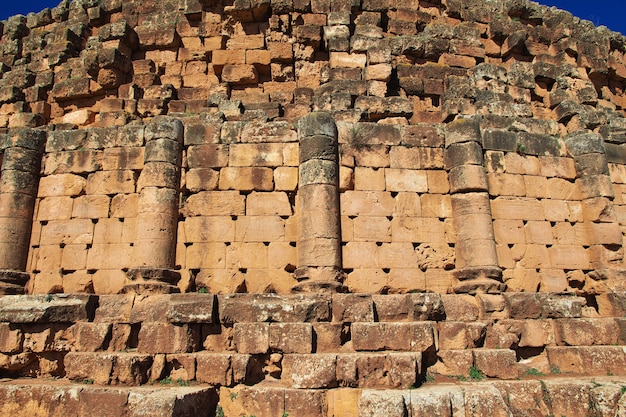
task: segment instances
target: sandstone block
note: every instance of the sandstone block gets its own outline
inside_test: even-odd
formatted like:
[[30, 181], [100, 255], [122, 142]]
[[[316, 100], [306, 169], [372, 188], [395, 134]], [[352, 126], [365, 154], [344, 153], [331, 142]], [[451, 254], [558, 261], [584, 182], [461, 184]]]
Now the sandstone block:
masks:
[[423, 352], [434, 348], [434, 334], [433, 325], [428, 322], [417, 322], [413, 323], [352, 323], [352, 340], [355, 350], [370, 351], [382, 350], [386, 349], [393, 350], [414, 351]]
[[293, 388], [323, 388], [337, 386], [337, 378], [336, 374], [337, 358], [336, 354], [330, 354], [329, 353], [312, 355], [300, 354], [288, 354], [283, 357], [283, 366], [282, 379], [286, 380]]
[[247, 196], [246, 205], [246, 214], [250, 216], [290, 216], [292, 213], [292, 208], [286, 193], [282, 192], [261, 193], [257, 192], [254, 192]]
[[411, 170], [407, 169], [397, 169], [387, 168], [385, 171], [385, 176], [386, 190], [394, 192], [405, 191], [409, 191], [422, 193], [428, 191], [428, 183], [426, 171]]
[[516, 356], [515, 351], [507, 349], [496, 349], [492, 350], [488, 349], [478, 349], [473, 351], [474, 357], [474, 366], [479, 369], [488, 377], [492, 377], [502, 379], [514, 379], [518, 377], [518, 372], [516, 366]]
[[38, 197], [59, 196], [76, 196], [81, 194], [87, 185], [87, 181], [83, 178], [77, 175], [71, 174], [57, 174], [55, 175], [51, 175], [41, 178], [39, 182]]
[[273, 188], [273, 173], [271, 168], [255, 167], [225, 167], [220, 172], [219, 186], [221, 190], [226, 190], [231, 189], [245, 191], [271, 191]]
[[313, 343], [313, 338], [312, 325], [304, 323], [271, 323], [269, 329], [269, 348], [275, 351], [282, 352], [286, 354], [294, 353], [303, 354], [307, 354], [312, 352], [314, 348]]
[[246, 294], [244, 295], [236, 295], [222, 296], [218, 297], [220, 308], [220, 316], [223, 323], [248, 322], [313, 322], [330, 320], [330, 298], [325, 295], [310, 295], [280, 296], [273, 294]]
[[199, 343], [199, 328], [191, 325], [172, 325], [167, 323], [147, 322], [143, 322], [139, 333], [137, 349], [139, 352], [152, 353], [183, 353], [195, 351]]
[[236, 191], [221, 191], [219, 192], [207, 191], [205, 192], [200, 192], [189, 197], [186, 202], [185, 206], [183, 210], [186, 215], [193, 216], [200, 216], [204, 215], [215, 216], [244, 215], [245, 211], [245, 197]]
[[486, 179], [484, 167], [476, 165], [463, 165], [451, 169], [448, 173], [451, 189], [450, 188], [451, 193], [459, 193], [474, 192], [487, 191], [488, 189], [487, 179]]
[[85, 185], [85, 190], [87, 194], [115, 194], [124, 193], [126, 194], [135, 192], [135, 175], [133, 171], [129, 170], [117, 170], [115, 171], [100, 171], [90, 174]]

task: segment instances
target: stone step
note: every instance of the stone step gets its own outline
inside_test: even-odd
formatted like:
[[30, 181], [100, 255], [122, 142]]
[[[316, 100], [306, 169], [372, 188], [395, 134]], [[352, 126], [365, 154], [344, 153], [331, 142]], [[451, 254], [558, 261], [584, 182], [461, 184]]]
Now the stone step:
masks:
[[432, 378], [444, 377], [450, 380], [465, 380], [477, 375], [484, 378], [510, 380], [531, 376], [579, 375], [594, 376], [626, 375], [626, 346], [551, 346], [528, 358], [522, 358], [512, 349], [471, 349], [422, 352], [396, 352], [392, 351], [368, 352], [294, 354], [269, 353], [252, 355], [248, 354], [200, 352], [181, 354], [153, 355], [131, 352], [69, 352], [64, 359], [65, 377], [75, 381], [89, 380], [102, 385], [140, 385], [164, 380], [189, 381], [227, 387], [243, 384], [253, 385], [270, 380], [289, 388], [306, 389], [321, 389], [341, 386], [365, 388], [399, 388], [419, 385]]
[[0, 415], [18, 417], [44, 416], [49, 417], [121, 417], [186, 417], [207, 416], [215, 410], [218, 398], [216, 390], [206, 384], [194, 386], [157, 385], [137, 387], [103, 386], [91, 385], [94, 380], [86, 379], [80, 384], [61, 379], [24, 379], [8, 380], [0, 380]]
[[279, 417], [283, 416], [314, 417], [409, 417], [416, 416], [459, 417], [517, 417], [534, 416], [538, 417], [561, 416], [575, 417], [602, 416], [626, 416], [626, 377], [581, 378], [577, 377], [546, 377], [511, 381], [490, 380], [449, 383], [431, 382], [419, 387], [390, 390], [347, 388], [319, 389], [305, 389], [299, 390], [271, 384], [263, 384], [255, 386], [238, 385], [234, 387], [222, 387], [219, 392], [218, 415], [233, 416]]

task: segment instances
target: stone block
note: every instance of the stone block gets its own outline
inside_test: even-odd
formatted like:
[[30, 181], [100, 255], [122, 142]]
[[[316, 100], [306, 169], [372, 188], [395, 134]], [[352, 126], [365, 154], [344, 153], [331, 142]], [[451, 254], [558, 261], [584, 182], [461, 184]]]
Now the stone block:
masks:
[[227, 190], [231, 189], [243, 191], [269, 191], [273, 190], [273, 172], [271, 168], [259, 167], [226, 167], [221, 169], [220, 173], [219, 186], [220, 190]]
[[461, 166], [455, 167], [448, 171], [451, 190], [450, 188], [451, 193], [461, 193], [487, 191], [488, 190], [488, 186], [486, 177], [484, 167], [476, 165], [463, 165]]
[[0, 352], [7, 354], [12, 354], [21, 353], [22, 351], [24, 339], [24, 334], [20, 328], [20, 327], [13, 324], [7, 323], [0, 323]]
[[579, 318], [571, 319], [563, 318], [554, 321], [554, 325], [555, 333], [558, 345], [577, 346], [608, 345], [616, 345], [619, 332], [617, 324], [613, 319], [605, 319]]
[[307, 323], [271, 323], [269, 329], [269, 348], [273, 351], [281, 352], [287, 354], [293, 353], [302, 354], [312, 353], [314, 348], [313, 343], [313, 338], [312, 325]]
[[333, 296], [332, 311], [333, 322], [346, 322], [350, 323], [357, 322], [374, 322], [374, 308], [371, 296], [355, 294], [337, 294]]
[[428, 191], [428, 181], [426, 171], [403, 169], [386, 168], [385, 171], [385, 182], [387, 191], [396, 192], [406, 191], [413, 192], [423, 193]]
[[79, 196], [85, 189], [87, 182], [83, 177], [73, 174], [58, 174], [54, 175], [47, 175], [39, 180], [38, 197], [59, 196]]
[[109, 215], [109, 210], [110, 198], [105, 195], [86, 195], [75, 198], [73, 202], [72, 213], [72, 218], [85, 218], [92, 219], [107, 218]]
[[267, 193], [253, 192], [247, 196], [246, 205], [246, 214], [250, 216], [288, 216], [292, 215], [292, 209], [287, 194], [283, 192], [273, 192]]
[[80, 322], [73, 325], [71, 329], [71, 333], [73, 337], [73, 345], [76, 350], [82, 352], [94, 352], [104, 350], [107, 346], [107, 339], [111, 337], [112, 326], [108, 323], [90, 323]]
[[434, 349], [435, 345], [433, 324], [428, 322], [417, 322], [413, 323], [353, 323], [351, 327], [353, 348], [358, 351], [395, 350], [421, 352]]
[[236, 191], [222, 191], [218, 192], [210, 191], [196, 193], [188, 198], [182, 211], [189, 216], [197, 216], [201, 215], [218, 216], [241, 215], [245, 215], [245, 197]]
[[220, 309], [220, 316], [223, 323], [250, 322], [307, 322], [330, 321], [330, 297], [323, 295], [311, 295], [279, 296], [275, 294], [245, 294], [218, 297]]
[[150, 322], [143, 322], [138, 337], [138, 343], [137, 348], [138, 352], [154, 354], [159, 353], [185, 353], [195, 351], [199, 345], [200, 332], [198, 326], [188, 325], [173, 325], [168, 323]]
[[119, 170], [139, 170], [143, 168], [144, 164], [144, 147], [114, 147], [112, 148], [108, 148], [103, 151], [102, 165], [102, 169], [106, 171]]
[[502, 379], [516, 379], [518, 376], [517, 364], [515, 351], [507, 349], [478, 349], [473, 351], [474, 359], [474, 366], [484, 373], [486, 377]]
[[389, 192], [371, 191], [347, 191], [340, 195], [340, 200], [341, 214], [349, 216], [369, 215], [372, 216], [387, 216], [392, 215], [396, 204], [394, 199]]
[[282, 364], [283, 370], [281, 378], [293, 387], [298, 389], [307, 388], [329, 388], [337, 385], [336, 366], [337, 368], [337, 355], [329, 353], [319, 354], [314, 355], [300, 354], [288, 354], [284, 355]]
[[284, 222], [279, 216], [245, 216], [237, 219], [235, 229], [235, 241], [260, 242], [267, 242], [280, 241], [284, 240], [285, 230]]
[[133, 171], [129, 170], [117, 170], [115, 171], [101, 171], [95, 172], [89, 175], [85, 188], [86, 194], [126, 194], [135, 192], [135, 175]]

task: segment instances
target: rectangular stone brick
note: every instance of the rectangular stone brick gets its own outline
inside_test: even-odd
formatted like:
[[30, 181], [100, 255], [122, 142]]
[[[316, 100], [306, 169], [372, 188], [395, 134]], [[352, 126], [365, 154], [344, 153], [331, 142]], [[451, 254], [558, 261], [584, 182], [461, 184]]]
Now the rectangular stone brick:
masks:
[[271, 168], [257, 167], [225, 167], [220, 172], [219, 186], [221, 190], [226, 190], [231, 189], [245, 191], [249, 191], [253, 190], [260, 191], [271, 191], [273, 188], [273, 172]]
[[293, 214], [291, 204], [286, 193], [282, 192], [253, 192], [247, 196], [246, 203], [246, 214], [250, 216], [289, 216]]
[[587, 250], [580, 246], [568, 245], [555, 245], [550, 248], [550, 256], [553, 268], [568, 269], [582, 269], [584, 270], [589, 268], [589, 259]]
[[229, 147], [225, 145], [204, 144], [204, 145], [189, 146], [187, 153], [187, 161], [189, 168], [200, 168], [223, 167], [228, 165], [229, 155]]
[[372, 191], [347, 191], [340, 195], [340, 200], [341, 214], [349, 216], [369, 215], [372, 216], [388, 216], [393, 215], [395, 205], [395, 201], [390, 192]]
[[336, 375], [336, 364], [337, 358], [336, 354], [328, 353], [323, 354], [288, 354], [284, 356], [282, 364], [283, 370], [281, 377], [294, 388], [320, 388], [331, 387], [337, 384]]
[[90, 172], [94, 172], [102, 168], [103, 158], [103, 152], [96, 150], [76, 150], [72, 151], [68, 151], [52, 153], [47, 154], [44, 166], [44, 174], [48, 175], [53, 174], [73, 173], [77, 174]]
[[102, 164], [102, 169], [106, 171], [121, 170], [138, 170], [143, 168], [144, 164], [144, 147], [114, 147], [105, 149]]
[[429, 322], [415, 322], [411, 323], [353, 323], [351, 329], [353, 346], [356, 351], [395, 350], [422, 352], [434, 349], [435, 345], [433, 324]]
[[40, 221], [55, 220], [69, 220], [72, 214], [73, 200], [70, 196], [59, 196], [57, 197], [47, 197], [40, 199], [37, 209], [36, 219]]
[[266, 269], [268, 266], [268, 248], [263, 242], [236, 242], [229, 245], [226, 249], [226, 267], [234, 269], [242, 268], [249, 269]]
[[241, 215], [245, 215], [245, 196], [241, 195], [238, 191], [205, 191], [193, 195], [188, 198], [183, 209], [184, 213], [189, 216], [218, 216]]
[[39, 182], [38, 197], [59, 196], [76, 196], [81, 194], [85, 189], [87, 182], [83, 177], [72, 174], [58, 174], [42, 177]]
[[135, 173], [131, 170], [117, 170], [113, 171], [101, 171], [93, 173], [89, 175], [85, 189], [87, 194], [117, 194], [122, 193], [126, 194], [135, 192]]
[[379, 247], [377, 252], [378, 264], [385, 268], [416, 268], [418, 259], [412, 243], [404, 242], [393, 242], [389, 243], [384, 243]]
[[517, 219], [524, 220], [536, 220], [541, 221], [545, 220], [542, 205], [540, 201], [533, 199], [510, 197], [499, 197], [491, 201], [491, 206], [492, 214], [494, 219], [509, 219], [513, 220]]
[[357, 241], [384, 242], [391, 242], [391, 222], [387, 217], [377, 216], [360, 216], [354, 219], [354, 239]]
[[249, 359], [249, 355], [245, 355], [214, 353], [204, 353], [196, 355], [196, 361], [197, 365], [196, 374], [196, 379], [201, 382], [218, 385], [227, 386], [231, 386], [235, 383], [243, 382], [245, 380], [246, 370]]
[[514, 350], [506, 349], [478, 349], [473, 351], [474, 359], [474, 366], [483, 372], [485, 376], [500, 379], [515, 379], [518, 377], [516, 354]]
[[109, 211], [110, 197], [105, 195], [83, 195], [85, 196], [80, 196], [74, 199], [72, 213], [72, 218], [85, 218], [92, 219], [107, 218], [109, 215]]
[[87, 254], [88, 252], [87, 245], [66, 245], [63, 249], [61, 264], [61, 268], [64, 270], [82, 270], [86, 269], [87, 259]]
[[161, 353], [183, 353], [195, 351], [199, 345], [200, 332], [198, 327], [193, 325], [175, 325], [167, 323], [153, 322], [143, 322], [138, 337], [137, 351], [141, 352], [154, 354]]
[[287, 354], [292, 353], [298, 353], [303, 354], [312, 353], [314, 348], [313, 343], [313, 338], [312, 325], [309, 323], [271, 323], [269, 329], [269, 348], [275, 351]]
[[187, 247], [185, 257], [186, 263], [186, 267], [190, 269], [217, 268], [224, 268], [226, 264], [226, 247], [224, 243], [218, 242], [209, 242], [207, 243], [193, 243]]
[[269, 348], [269, 323], [234, 323], [233, 339], [237, 353], [256, 354], [266, 353]]
[[89, 250], [87, 258], [87, 269], [93, 269], [97, 270], [102, 269], [120, 269], [129, 267], [132, 255], [132, 245], [125, 243], [116, 243], [114, 244], [94, 244]]
[[229, 216], [199, 216], [186, 218], [184, 222], [185, 234], [185, 242], [233, 242], [235, 239], [235, 221]]
[[75, 244], [92, 244], [94, 225], [89, 219], [74, 219], [68, 220], [50, 221], [43, 225], [41, 230], [40, 245]]
[[354, 190], [364, 190], [383, 191], [386, 189], [385, 174], [385, 169], [377, 169], [365, 167], [355, 167], [354, 174]]
[[259, 242], [267, 242], [280, 241], [284, 240], [285, 231], [284, 222], [279, 216], [245, 216], [237, 219], [236, 226], [236, 232], [235, 237], [236, 241]]

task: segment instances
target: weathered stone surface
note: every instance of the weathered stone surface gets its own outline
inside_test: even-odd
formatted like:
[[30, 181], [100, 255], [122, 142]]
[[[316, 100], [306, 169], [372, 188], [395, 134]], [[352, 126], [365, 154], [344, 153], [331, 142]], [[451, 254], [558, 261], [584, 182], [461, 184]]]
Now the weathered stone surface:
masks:
[[4, 322], [23, 323], [71, 323], [81, 321], [87, 321], [93, 316], [98, 298], [86, 295], [50, 295], [40, 295], [6, 296], [0, 298], [0, 321]]
[[269, 294], [250, 295], [232, 295], [218, 296], [218, 303], [220, 310], [220, 320], [224, 323], [251, 322], [307, 322], [330, 321], [330, 297], [325, 295], [298, 295], [283, 297]]

